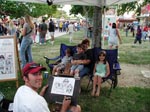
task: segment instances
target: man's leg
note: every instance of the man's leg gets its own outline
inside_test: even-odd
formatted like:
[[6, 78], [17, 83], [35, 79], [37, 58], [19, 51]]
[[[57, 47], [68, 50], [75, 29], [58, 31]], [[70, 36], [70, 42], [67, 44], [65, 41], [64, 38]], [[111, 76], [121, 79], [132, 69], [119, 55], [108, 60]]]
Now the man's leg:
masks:
[[89, 74], [89, 68], [85, 67], [80, 71], [79, 76], [81, 78], [82, 78], [87, 75], [88, 72]]

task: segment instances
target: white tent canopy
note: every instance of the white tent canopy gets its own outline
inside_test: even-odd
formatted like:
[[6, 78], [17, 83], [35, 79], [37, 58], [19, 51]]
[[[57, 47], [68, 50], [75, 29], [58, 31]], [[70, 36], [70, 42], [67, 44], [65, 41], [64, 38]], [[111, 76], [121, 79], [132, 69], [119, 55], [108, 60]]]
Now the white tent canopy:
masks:
[[[53, 4], [58, 5], [64, 5], [68, 4], [73, 5], [80, 5], [95, 6], [100, 6], [98, 7], [103, 6], [108, 6], [118, 4], [126, 3], [135, 1], [139, 1], [137, 0], [50, 0], [48, 1], [53, 1]], [[48, 0], [9, 0], [12, 1], [25, 2], [40, 3], [45, 3], [46, 5], [47, 1]]]

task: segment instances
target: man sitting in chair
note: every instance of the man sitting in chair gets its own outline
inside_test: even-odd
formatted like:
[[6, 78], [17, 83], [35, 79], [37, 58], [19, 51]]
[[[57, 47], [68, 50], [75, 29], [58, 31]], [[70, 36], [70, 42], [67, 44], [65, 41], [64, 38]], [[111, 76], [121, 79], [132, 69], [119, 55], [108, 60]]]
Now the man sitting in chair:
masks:
[[84, 65], [84, 69], [81, 70], [79, 74], [79, 77], [83, 78], [86, 74], [87, 75], [88, 72], [89, 74], [91, 67], [92, 64], [91, 63], [93, 58], [91, 49], [88, 49], [88, 48], [90, 45], [90, 41], [88, 39], [84, 39], [81, 43], [83, 45], [84, 45], [85, 50], [84, 51], [85, 56], [86, 54], [86, 58], [83, 60], [79, 60], [78, 63], [82, 63]]
[[73, 56], [73, 60], [71, 62], [72, 66], [71, 67], [70, 75], [74, 75], [75, 77], [79, 77], [79, 73], [84, 67], [83, 63], [78, 63], [79, 59], [81, 61], [85, 59], [86, 59], [86, 55], [84, 53], [84, 45], [80, 44], [78, 44], [77, 47], [77, 54], [76, 52]]

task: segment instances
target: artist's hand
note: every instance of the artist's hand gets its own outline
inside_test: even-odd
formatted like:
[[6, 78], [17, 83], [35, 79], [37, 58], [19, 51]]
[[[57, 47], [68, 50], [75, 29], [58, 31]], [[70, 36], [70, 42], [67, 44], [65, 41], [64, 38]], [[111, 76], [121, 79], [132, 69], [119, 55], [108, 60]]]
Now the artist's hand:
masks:
[[65, 95], [63, 102], [62, 107], [60, 112], [66, 112], [69, 107], [70, 107], [71, 99], [70, 97], [66, 97]]
[[40, 93], [41, 96], [44, 96], [46, 90], [48, 86], [49, 85], [47, 85], [43, 87]]

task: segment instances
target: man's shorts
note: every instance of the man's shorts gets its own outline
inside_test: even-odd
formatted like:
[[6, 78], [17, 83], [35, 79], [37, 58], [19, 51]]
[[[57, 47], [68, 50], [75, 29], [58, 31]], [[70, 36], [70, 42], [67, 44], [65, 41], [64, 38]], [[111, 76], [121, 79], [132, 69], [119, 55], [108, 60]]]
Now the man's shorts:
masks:
[[50, 36], [53, 36], [54, 38], [54, 32], [50, 32]]

